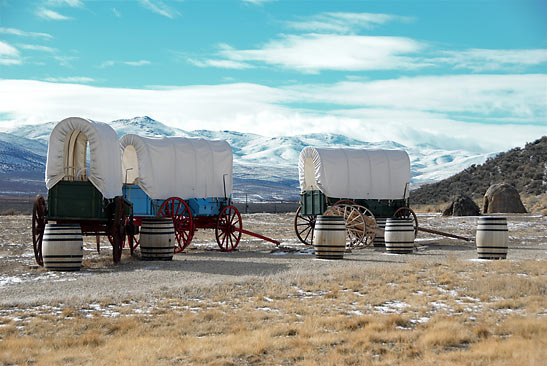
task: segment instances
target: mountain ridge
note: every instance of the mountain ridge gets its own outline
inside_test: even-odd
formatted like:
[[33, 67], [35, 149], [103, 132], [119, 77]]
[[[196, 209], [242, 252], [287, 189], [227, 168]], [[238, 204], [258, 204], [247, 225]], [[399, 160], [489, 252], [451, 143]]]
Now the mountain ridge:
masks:
[[[118, 119], [109, 123], [120, 137], [128, 132], [146, 136], [179, 136], [226, 140], [232, 146], [234, 157], [234, 192], [238, 194], [253, 193], [259, 199], [299, 199], [298, 172], [297, 168], [299, 154], [304, 146], [380, 149], [405, 149], [411, 158], [412, 185], [416, 187], [426, 183], [435, 182], [457, 173], [471, 165], [482, 163], [495, 154], [479, 154], [466, 151], [444, 150], [431, 146], [406, 146], [396, 141], [367, 142], [358, 138], [329, 133], [314, 133], [290, 136], [279, 136], [273, 137], [227, 130], [215, 131], [199, 129], [188, 131], [168, 126], [147, 116], [124, 119]], [[13, 135], [13, 143], [23, 150], [20, 154], [41, 152], [42, 160], [36, 162], [36, 169], [43, 171], [48, 137], [57, 122], [47, 122], [36, 125], [15, 127], [1, 135], [6, 140]], [[8, 171], [13, 172], [18, 169], [3, 169], [0, 165], [0, 173]], [[249, 192], [250, 186], [260, 192]], [[33, 142], [38, 147], [31, 152]]]

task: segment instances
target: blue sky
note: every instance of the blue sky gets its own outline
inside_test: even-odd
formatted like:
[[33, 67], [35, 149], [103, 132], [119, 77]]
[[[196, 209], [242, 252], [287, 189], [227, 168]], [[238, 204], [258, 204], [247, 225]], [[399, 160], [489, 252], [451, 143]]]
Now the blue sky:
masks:
[[40, 123], [75, 115], [105, 121], [147, 114], [163, 123], [185, 129], [218, 129], [274, 135], [320, 132], [340, 133], [370, 141], [392, 140], [411, 145], [427, 143], [447, 148], [483, 152], [504, 150], [547, 135], [547, 1], [512, 1], [274, 1], [249, 0], [191, 1], [0, 0], [0, 129], [23, 123]]

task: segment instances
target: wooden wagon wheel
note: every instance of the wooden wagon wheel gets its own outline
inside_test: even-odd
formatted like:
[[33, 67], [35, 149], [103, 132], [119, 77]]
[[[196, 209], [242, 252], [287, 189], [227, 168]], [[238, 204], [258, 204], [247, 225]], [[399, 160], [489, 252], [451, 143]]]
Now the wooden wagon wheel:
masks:
[[309, 216], [302, 216], [301, 214], [302, 206], [300, 205], [297, 210], [294, 221], [294, 225], [296, 234], [298, 238], [303, 244], [308, 245], [312, 245], [313, 241], [314, 229], [317, 216], [313, 215]]
[[114, 263], [119, 263], [121, 259], [123, 246], [125, 235], [125, 219], [123, 218], [124, 210], [124, 202], [123, 197], [119, 196], [115, 198], [115, 207], [113, 220], [107, 229], [108, 233], [108, 238], [113, 248], [113, 259]]
[[218, 217], [215, 233], [217, 242], [222, 251], [231, 251], [235, 250], [241, 238], [242, 219], [240, 214], [236, 207], [230, 205], [225, 207], [224, 207]]
[[41, 195], [37, 195], [33, 204], [32, 225], [33, 247], [34, 251], [35, 259], [38, 265], [43, 266], [42, 247], [42, 243], [45, 226], [47, 222], [46, 217], [47, 212], [47, 208], [45, 200]]
[[[124, 223], [127, 242], [128, 246], [129, 246], [131, 255], [133, 255], [134, 251], [139, 244], [139, 240], [136, 237], [137, 228], [134, 222], [134, 220], [132, 216], [126, 218]], [[126, 241], [124, 237], [123, 247], [125, 247], [125, 245]]]
[[399, 218], [412, 219], [415, 233], [415, 238], [416, 238], [418, 231], [418, 221], [416, 213], [410, 208], [408, 207], [401, 207], [394, 212], [393, 217]]
[[358, 209], [364, 217], [365, 221], [365, 235], [362, 242], [363, 246], [367, 246], [372, 245], [376, 235], [376, 231], [378, 230], [378, 226], [376, 222], [374, 214], [367, 208], [361, 205], [354, 205], [354, 207]]
[[192, 241], [195, 230], [192, 214], [189, 206], [184, 200], [178, 197], [172, 197], [163, 202], [163, 203], [160, 207], [158, 214], [159, 217], [170, 217], [173, 221], [175, 232], [176, 242], [174, 250], [174, 253], [182, 252]]
[[349, 246], [352, 247], [362, 242], [365, 238], [366, 222], [364, 217], [355, 204], [343, 203], [344, 202], [352, 202], [354, 201], [339, 201], [325, 211], [324, 215], [344, 216], [347, 233], [349, 240]]

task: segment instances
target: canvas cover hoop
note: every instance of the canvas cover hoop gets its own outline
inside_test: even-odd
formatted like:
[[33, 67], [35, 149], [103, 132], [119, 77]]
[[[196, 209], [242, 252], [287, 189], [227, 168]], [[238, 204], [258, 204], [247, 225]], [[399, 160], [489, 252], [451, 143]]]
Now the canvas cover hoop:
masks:
[[[121, 156], [117, 134], [108, 124], [78, 117], [69, 117], [59, 122], [52, 131], [49, 138], [45, 177], [46, 187], [50, 189], [61, 180], [75, 180], [84, 181], [89, 180], [105, 198], [111, 199], [122, 194]], [[89, 172], [87, 168], [87, 152], [89, 146]]]
[[408, 154], [402, 150], [375, 150], [336, 148], [325, 148], [305, 147], [301, 152], [299, 158], [299, 179], [301, 191], [320, 190], [328, 197], [339, 198], [364, 199], [408, 199], [410, 179], [410, 160]]
[[233, 158], [231, 146], [225, 141], [219, 140], [208, 140], [200, 138], [172, 137], [165, 137], [157, 138], [140, 136], [133, 134], [126, 134], [120, 140], [122, 151], [122, 173], [125, 184], [137, 184], [152, 199], [164, 200], [173, 197], [178, 197], [183, 199], [221, 197], [229, 197], [232, 193], [232, 180]]

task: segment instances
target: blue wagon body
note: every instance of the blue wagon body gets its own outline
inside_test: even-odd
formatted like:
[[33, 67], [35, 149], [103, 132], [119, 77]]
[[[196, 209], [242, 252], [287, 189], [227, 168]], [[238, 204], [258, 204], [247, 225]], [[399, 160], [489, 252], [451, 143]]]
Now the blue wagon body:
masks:
[[[166, 200], [153, 200], [144, 192], [140, 186], [136, 185], [123, 185], [123, 195], [125, 199], [133, 204], [133, 215], [137, 217], [157, 217], [161, 206]], [[219, 197], [211, 197], [207, 198], [193, 198], [185, 200], [189, 207], [193, 217], [208, 216], [217, 216], [221, 213], [222, 208], [229, 205], [229, 198]]]
[[176, 241], [174, 251], [178, 253], [188, 247], [197, 229], [213, 229], [219, 246], [224, 251], [235, 250], [243, 233], [274, 242], [279, 242], [242, 229], [240, 212], [231, 204], [233, 159], [230, 145], [226, 141], [178, 137], [169, 137], [153, 138], [129, 134], [122, 137], [120, 141], [122, 149], [122, 165], [124, 180], [123, 197], [133, 204], [133, 215], [130, 219], [131, 234], [130, 243], [132, 251], [139, 243], [136, 238], [143, 220], [154, 217], [170, 217], [173, 221]]

